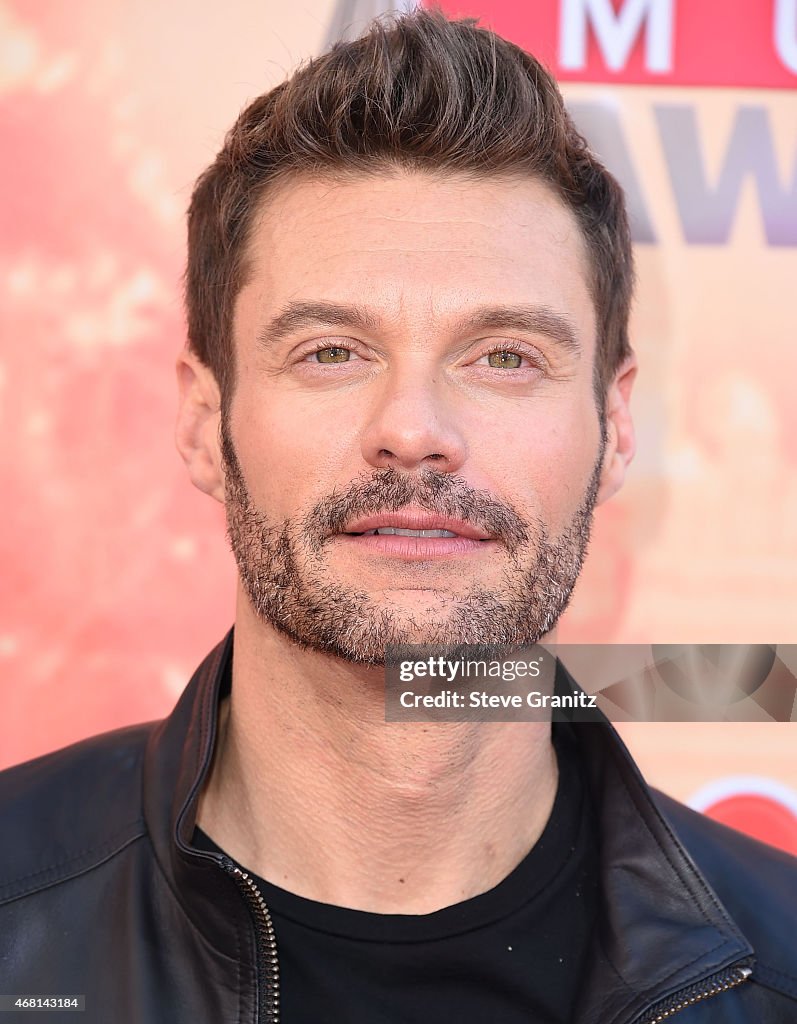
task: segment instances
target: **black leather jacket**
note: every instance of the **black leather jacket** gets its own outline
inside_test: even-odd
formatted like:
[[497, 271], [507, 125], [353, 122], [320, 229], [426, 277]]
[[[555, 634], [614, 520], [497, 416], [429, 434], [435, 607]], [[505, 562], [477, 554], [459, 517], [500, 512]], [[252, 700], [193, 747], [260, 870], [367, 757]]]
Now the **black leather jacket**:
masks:
[[[231, 634], [202, 663], [169, 718], [100, 735], [0, 773], [0, 993], [7, 995], [85, 995], [85, 1012], [67, 1018], [100, 1024], [262, 1024], [279, 1019], [276, 946], [268, 911], [237, 864], [191, 847], [198, 795], [208, 771], [215, 740], [218, 703], [230, 682]], [[673, 1019], [676, 1024], [796, 1024], [797, 1015], [797, 860], [706, 819], [648, 788], [610, 724], [576, 726], [598, 812], [601, 837], [602, 911], [588, 977], [577, 998], [576, 1024], [636, 1024]], [[4, 1021], [41, 1019], [23, 1010], [0, 1018]], [[64, 1020], [64, 1013], [51, 1010], [45, 1020]]]

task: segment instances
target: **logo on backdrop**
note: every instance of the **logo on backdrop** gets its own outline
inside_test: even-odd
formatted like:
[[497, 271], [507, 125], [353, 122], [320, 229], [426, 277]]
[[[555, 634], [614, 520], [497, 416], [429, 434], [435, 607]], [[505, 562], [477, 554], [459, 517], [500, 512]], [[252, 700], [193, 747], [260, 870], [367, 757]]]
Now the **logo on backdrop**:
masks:
[[768, 777], [743, 775], [723, 777], [709, 783], [693, 794], [687, 802], [691, 807], [719, 821], [797, 856], [797, 793], [794, 789]]
[[[453, 16], [471, 16], [532, 52], [562, 81], [640, 85], [791, 89], [797, 88], [797, 0], [776, 0], [765, 5], [758, 0], [737, 0], [730, 16], [726, 0], [676, 4], [675, 0], [543, 0], [531, 4], [510, 0], [443, 0], [441, 7]], [[653, 102], [652, 113], [684, 239], [690, 245], [727, 244], [748, 182], [754, 186], [767, 246], [797, 246], [797, 130], [787, 139], [775, 135], [765, 100], [737, 104], [716, 169], [709, 173], [697, 110], [690, 102]], [[657, 237], [650, 197], [646, 194], [628, 143], [622, 109], [608, 98], [567, 103], [576, 123], [626, 190], [634, 242], [655, 245]], [[409, 0], [337, 0], [327, 36], [327, 44], [359, 34], [371, 18], [381, 13], [408, 11], [417, 5]], [[790, 170], [782, 173], [779, 150], [785, 143]]]

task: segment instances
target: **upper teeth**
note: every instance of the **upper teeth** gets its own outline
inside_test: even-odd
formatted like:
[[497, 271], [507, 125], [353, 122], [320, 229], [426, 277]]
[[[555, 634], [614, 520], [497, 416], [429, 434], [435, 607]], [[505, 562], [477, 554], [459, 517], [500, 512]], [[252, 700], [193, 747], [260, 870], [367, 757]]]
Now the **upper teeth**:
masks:
[[457, 533], [441, 529], [426, 529], [418, 530], [387, 527], [382, 527], [366, 531], [362, 535], [371, 535], [378, 534], [408, 536], [428, 538], [437, 537], [456, 537]]

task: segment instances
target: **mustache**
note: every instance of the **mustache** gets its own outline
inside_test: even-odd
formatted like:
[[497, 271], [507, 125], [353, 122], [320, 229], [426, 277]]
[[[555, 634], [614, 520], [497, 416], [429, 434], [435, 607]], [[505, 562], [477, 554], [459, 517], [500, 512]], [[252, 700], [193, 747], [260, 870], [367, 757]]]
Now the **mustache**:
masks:
[[498, 539], [514, 546], [528, 542], [530, 535], [528, 526], [515, 510], [495, 500], [489, 492], [471, 488], [460, 478], [427, 470], [413, 477], [390, 467], [376, 471], [363, 480], [354, 482], [345, 492], [332, 494], [314, 507], [305, 518], [305, 531], [322, 542], [331, 535], [341, 533], [352, 519], [383, 512], [397, 512], [409, 505], [419, 506], [429, 513], [458, 518], [483, 529]]

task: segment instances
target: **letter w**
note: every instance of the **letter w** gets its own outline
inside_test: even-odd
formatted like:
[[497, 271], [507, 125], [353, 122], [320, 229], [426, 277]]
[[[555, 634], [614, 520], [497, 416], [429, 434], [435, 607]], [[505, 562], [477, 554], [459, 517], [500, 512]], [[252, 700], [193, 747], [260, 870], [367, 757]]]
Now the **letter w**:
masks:
[[672, 70], [673, 0], [625, 0], [616, 14], [610, 0], [562, 0], [560, 32], [560, 63], [565, 69], [578, 70], [586, 67], [588, 22], [590, 22], [607, 66], [611, 71], [619, 71], [624, 67], [646, 20], [647, 24], [645, 55], [646, 69], [653, 73], [663, 73]]
[[729, 238], [738, 205], [740, 192], [746, 177], [752, 175], [757, 187], [767, 242], [773, 246], [797, 246], [797, 159], [793, 170], [791, 183], [784, 187], [781, 183], [767, 110], [763, 107], [741, 106], [737, 113], [721, 170], [716, 184], [713, 188], [707, 180], [700, 144], [694, 108], [675, 104], [671, 106], [657, 105], [654, 109], [686, 241], [693, 244], [725, 244]]

